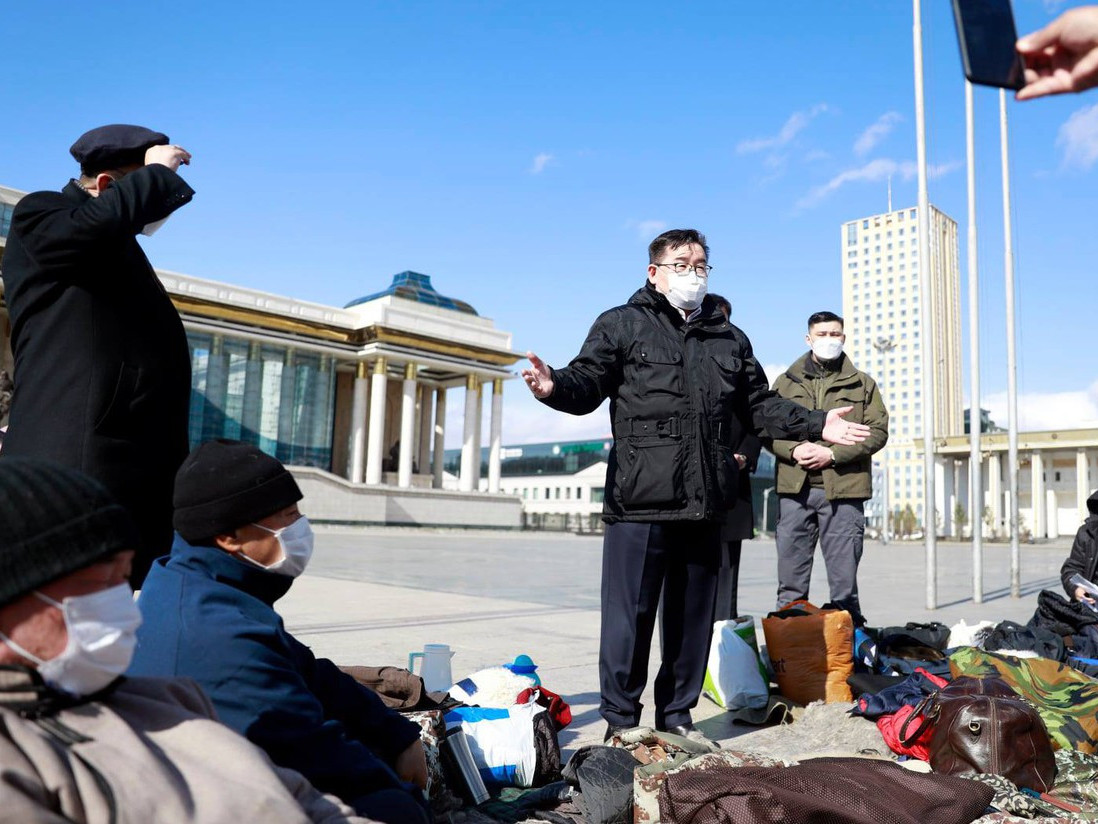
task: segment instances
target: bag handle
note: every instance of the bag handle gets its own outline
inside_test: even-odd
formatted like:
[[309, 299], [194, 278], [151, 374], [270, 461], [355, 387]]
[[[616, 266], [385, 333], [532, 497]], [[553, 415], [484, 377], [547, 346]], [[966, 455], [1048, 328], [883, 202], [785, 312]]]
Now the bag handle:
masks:
[[[922, 699], [901, 726], [899, 733], [899, 741], [903, 746], [908, 747], [921, 736], [928, 727], [938, 719], [942, 707], [936, 700], [939, 695], [937, 691]], [[923, 719], [917, 730], [909, 736], [907, 732], [912, 719], [923, 713]], [[928, 711], [924, 712], [931, 703]]]

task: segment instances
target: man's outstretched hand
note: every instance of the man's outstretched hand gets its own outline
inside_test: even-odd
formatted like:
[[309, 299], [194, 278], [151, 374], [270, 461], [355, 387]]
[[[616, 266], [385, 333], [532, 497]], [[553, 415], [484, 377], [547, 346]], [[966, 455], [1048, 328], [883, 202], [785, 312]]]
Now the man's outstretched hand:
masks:
[[852, 445], [866, 440], [870, 433], [870, 426], [844, 420], [844, 416], [853, 410], [851, 405], [830, 410], [827, 414], [822, 434], [822, 439], [831, 443], [839, 445]]
[[1025, 62], [1025, 86], [1017, 92], [1016, 99], [1023, 100], [1049, 95], [1083, 91], [1098, 85], [1098, 6], [1085, 6], [1067, 10], [1044, 28], [1020, 39], [1016, 47]]
[[534, 396], [540, 399], [549, 397], [553, 392], [554, 384], [549, 367], [533, 352], [528, 351], [526, 354], [532, 368], [521, 370], [521, 374]]

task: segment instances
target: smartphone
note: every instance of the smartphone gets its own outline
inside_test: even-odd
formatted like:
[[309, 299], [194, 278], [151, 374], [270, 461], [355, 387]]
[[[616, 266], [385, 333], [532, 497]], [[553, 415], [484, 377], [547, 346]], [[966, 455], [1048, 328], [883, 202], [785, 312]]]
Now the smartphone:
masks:
[[965, 76], [971, 83], [1016, 90], [1024, 85], [1024, 63], [1014, 47], [1018, 38], [1010, 0], [952, 0], [956, 26]]

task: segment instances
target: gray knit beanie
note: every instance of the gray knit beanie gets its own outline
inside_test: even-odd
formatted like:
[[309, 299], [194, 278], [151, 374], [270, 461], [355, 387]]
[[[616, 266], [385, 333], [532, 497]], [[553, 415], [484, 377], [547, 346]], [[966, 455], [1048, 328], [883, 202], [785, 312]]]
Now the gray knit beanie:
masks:
[[0, 606], [6, 605], [54, 580], [106, 558], [120, 551], [138, 548], [138, 536], [130, 515], [99, 483], [71, 468], [41, 460], [19, 457], [0, 458]]

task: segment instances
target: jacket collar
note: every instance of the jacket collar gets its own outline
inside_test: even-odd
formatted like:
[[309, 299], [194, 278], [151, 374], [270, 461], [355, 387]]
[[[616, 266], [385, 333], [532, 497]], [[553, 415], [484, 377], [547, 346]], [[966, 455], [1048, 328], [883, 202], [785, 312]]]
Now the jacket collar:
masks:
[[156, 563], [166, 567], [175, 566], [199, 572], [211, 579], [223, 583], [248, 594], [271, 606], [289, 590], [293, 582], [293, 578], [264, 570], [245, 561], [241, 561], [217, 547], [192, 545], [176, 533], [170, 557], [159, 559]]
[[[654, 288], [650, 283], [646, 283], [629, 298], [628, 304], [645, 307], [658, 314], [665, 315], [677, 328], [689, 323], [683, 317], [680, 311], [670, 304], [665, 295]], [[700, 313], [691, 323], [703, 326], [709, 331], [720, 332], [731, 328], [731, 325], [725, 317], [723, 312], [718, 308], [710, 296], [706, 295], [700, 308]]]
[[46, 685], [37, 670], [21, 665], [0, 665], [0, 707], [16, 713], [25, 718], [34, 719], [52, 715], [61, 710], [93, 701], [112, 689], [122, 679], [117, 679], [104, 690], [89, 696], [73, 696]]
[[[787, 373], [790, 378], [798, 382], [816, 378], [820, 375], [821, 371], [815, 362], [811, 362], [812, 352], [808, 351], [788, 368]], [[848, 380], [857, 376], [857, 370], [844, 351], [841, 355], [841, 362], [838, 369], [835, 373], [836, 379]]]

